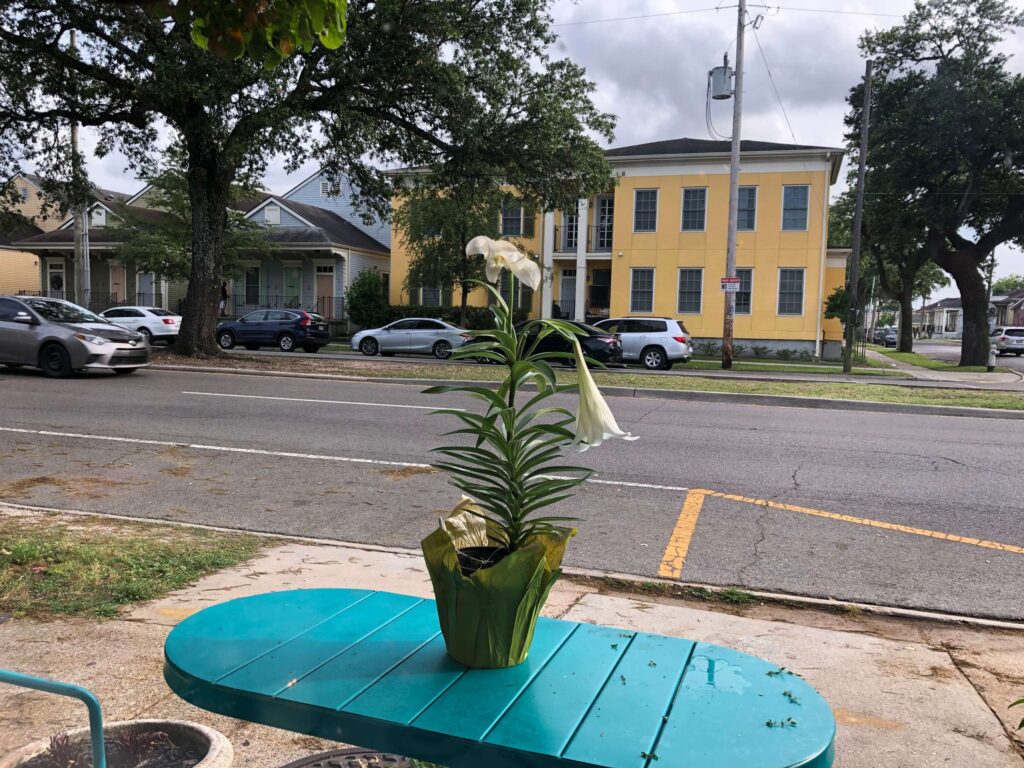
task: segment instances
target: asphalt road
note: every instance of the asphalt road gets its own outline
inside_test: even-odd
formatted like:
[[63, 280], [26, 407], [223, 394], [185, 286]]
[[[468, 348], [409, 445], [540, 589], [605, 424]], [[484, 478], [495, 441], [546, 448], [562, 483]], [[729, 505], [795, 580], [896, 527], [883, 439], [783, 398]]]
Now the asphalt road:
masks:
[[[635, 442], [616, 441], [570, 459], [597, 469], [596, 479], [559, 510], [583, 518], [568, 557], [569, 565], [650, 576], [665, 572], [668, 551], [693, 530], [678, 579], [997, 617], [1024, 619], [1020, 588], [1024, 580], [1024, 479], [1020, 459], [1024, 422], [615, 398], [609, 401], [621, 425], [641, 438]], [[426, 396], [419, 387], [151, 370], [129, 377], [91, 375], [63, 382], [0, 367], [0, 500], [414, 548], [459, 496], [441, 474], [424, 467], [448, 422], [429, 411], [438, 406], [473, 407], [459, 396]]]

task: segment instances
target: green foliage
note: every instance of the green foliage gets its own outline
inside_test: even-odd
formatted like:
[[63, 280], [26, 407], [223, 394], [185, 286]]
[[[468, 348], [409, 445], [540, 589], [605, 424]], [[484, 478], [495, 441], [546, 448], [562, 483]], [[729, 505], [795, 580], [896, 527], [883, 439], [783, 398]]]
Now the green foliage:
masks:
[[812, 350], [808, 349], [802, 349], [798, 352], [798, 356], [800, 360], [806, 362], [810, 362], [814, 360], [814, 354]]
[[992, 296], [1001, 295], [1005, 295], [1013, 291], [1024, 288], [1024, 274], [1011, 274], [992, 282]]
[[316, 42], [333, 51], [341, 45], [345, 38], [347, 0], [234, 0], [228, 3], [217, 0], [159, 0], [146, 6], [158, 18], [169, 18], [178, 23], [191, 24], [192, 38], [197, 45], [224, 59], [239, 59], [244, 56], [269, 68], [288, 58], [298, 49], [313, 52]]
[[826, 299], [824, 316], [828, 319], [837, 319], [845, 323], [849, 315], [849, 297], [845, 286], [837, 286]]
[[[569, 358], [566, 352], [535, 352], [538, 343], [549, 334], [559, 334], [572, 341], [579, 330], [567, 322], [555, 320], [532, 321], [517, 333], [509, 307], [493, 287], [483, 284], [494, 297], [495, 329], [480, 334], [482, 340], [455, 350], [453, 359], [485, 359], [507, 366], [507, 374], [496, 391], [482, 386], [439, 386], [425, 390], [429, 393], [463, 392], [487, 406], [482, 414], [449, 408], [436, 411], [461, 421], [461, 427], [447, 434], [469, 436], [473, 443], [438, 447], [435, 451], [445, 457], [432, 465], [449, 473], [450, 482], [472, 498], [482, 510], [481, 516], [493, 524], [492, 537], [513, 553], [537, 535], [552, 533], [555, 527], [576, 518], [540, 514], [547, 507], [565, 499], [592, 473], [588, 469], [562, 464], [564, 449], [574, 441], [574, 413], [548, 402], [553, 396], [576, 389], [575, 385], [558, 384], [550, 361]], [[517, 397], [525, 384], [533, 385], [521, 405]]]
[[[1011, 708], [1017, 706], [1024, 706], [1024, 698], [1016, 701], [1010, 705]], [[1023, 718], [1017, 727], [1018, 730], [1024, 729], [1024, 720]]]
[[374, 328], [384, 324], [389, 320], [389, 310], [387, 299], [384, 295], [384, 285], [380, 273], [375, 269], [362, 271], [345, 291], [345, 301], [349, 317], [353, 323], [362, 328]]
[[735, 343], [733, 345], [733, 352], [734, 356], [739, 357], [747, 350], [747, 346], [743, 344]]
[[696, 345], [698, 350], [701, 355], [710, 356], [716, 356], [720, 354], [720, 345], [713, 341], [703, 341], [705, 342], [700, 342]]
[[896, 321], [896, 317], [895, 312], [887, 311], [879, 313], [878, 320], [879, 325], [883, 327], [889, 327], [894, 325]]
[[792, 349], [786, 348], [779, 348], [775, 353], [777, 358], [786, 361], [793, 359], [796, 355], [796, 351]]
[[[423, 317], [440, 319], [470, 329], [489, 329], [494, 328], [494, 316], [490, 308], [472, 306], [466, 307], [466, 319], [464, 325], [460, 319], [461, 313], [460, 307], [446, 307], [407, 305], [393, 305], [388, 307], [387, 314], [387, 322], [409, 317]], [[526, 321], [529, 316], [529, 308], [515, 308], [513, 312], [513, 320], [516, 324]]]
[[762, 359], [767, 357], [770, 353], [770, 349], [768, 346], [760, 345], [753, 345], [751, 349], [755, 357], [755, 358]]

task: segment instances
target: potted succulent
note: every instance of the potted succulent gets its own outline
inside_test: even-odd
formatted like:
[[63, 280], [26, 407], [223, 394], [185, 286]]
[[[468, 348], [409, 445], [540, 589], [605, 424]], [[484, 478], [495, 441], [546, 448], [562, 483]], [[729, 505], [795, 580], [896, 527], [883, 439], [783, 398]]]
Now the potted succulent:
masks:
[[[233, 761], [233, 750], [229, 741], [218, 731], [196, 723], [168, 720], [137, 720], [105, 724], [103, 730], [108, 768], [230, 768]], [[93, 766], [89, 728], [85, 727], [56, 735], [27, 745], [0, 757], [0, 768], [89, 768]]]
[[[435, 595], [440, 623], [449, 655], [467, 666], [489, 668], [514, 666], [526, 660], [538, 616], [560, 571], [568, 540], [577, 533], [570, 525], [576, 518], [546, 514], [547, 507], [566, 499], [591, 474], [589, 469], [563, 464], [565, 450], [573, 444], [583, 451], [611, 437], [636, 439], [620, 429], [591, 376], [577, 337], [578, 331], [570, 322], [535, 319], [516, 329], [509, 306], [491, 284], [481, 284], [494, 296], [495, 329], [474, 332], [475, 341], [453, 352], [453, 358], [482, 358], [506, 366], [507, 373], [497, 390], [475, 385], [431, 387], [427, 393], [463, 392], [482, 404], [482, 413], [444, 407], [436, 412], [455, 418], [460, 427], [447, 434], [460, 436], [462, 443], [434, 449], [445, 458], [434, 462], [465, 495], [440, 526], [421, 543]], [[467, 246], [467, 255], [484, 255], [488, 281], [497, 282], [504, 268], [535, 290], [542, 277], [537, 265], [506, 241], [477, 236]], [[579, 383], [571, 385], [557, 384], [551, 360], [574, 359]], [[537, 352], [539, 341], [551, 334], [559, 334], [569, 341], [574, 352]], [[578, 392], [576, 412], [552, 403], [553, 396]]]

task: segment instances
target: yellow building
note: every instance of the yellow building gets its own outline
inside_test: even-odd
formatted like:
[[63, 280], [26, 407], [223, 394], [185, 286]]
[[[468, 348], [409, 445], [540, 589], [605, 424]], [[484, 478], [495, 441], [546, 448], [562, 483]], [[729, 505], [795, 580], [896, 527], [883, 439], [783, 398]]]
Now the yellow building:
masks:
[[[547, 278], [539, 296], [529, 296], [535, 316], [559, 316], [584, 321], [623, 316], [666, 317], [681, 320], [696, 341], [721, 339], [724, 309], [721, 279], [725, 274], [730, 142], [677, 139], [608, 150], [605, 154], [618, 179], [615, 188], [580, 202], [576, 211], [556, 211], [532, 218], [514, 206], [502, 212], [502, 232], [541, 257]], [[840, 322], [823, 318], [824, 302], [831, 291], [845, 282], [846, 254], [827, 249], [829, 192], [838, 175], [844, 151], [835, 148], [743, 141], [741, 156], [737, 273], [741, 281], [736, 303], [735, 340], [742, 345], [805, 351], [827, 358], [839, 357], [842, 333]], [[415, 303], [402, 286], [409, 259], [398, 234], [393, 232], [391, 303]], [[448, 298], [441, 289], [428, 296], [431, 302]], [[480, 291], [471, 301], [481, 305], [486, 299]]]
[[19, 174], [10, 180], [18, 199], [12, 211], [20, 215], [21, 219], [0, 230], [0, 293], [38, 292], [41, 286], [39, 256], [11, 246], [14, 242], [55, 229], [59, 226], [62, 220], [57, 212], [52, 210], [44, 216], [41, 180], [33, 174]]

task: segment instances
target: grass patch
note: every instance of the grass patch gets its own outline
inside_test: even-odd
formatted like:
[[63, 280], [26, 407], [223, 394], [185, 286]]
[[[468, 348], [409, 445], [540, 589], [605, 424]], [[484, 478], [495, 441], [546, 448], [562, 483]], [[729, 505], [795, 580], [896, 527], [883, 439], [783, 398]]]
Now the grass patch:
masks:
[[[778, 372], [833, 375], [843, 375], [841, 364], [814, 362], [789, 364], [782, 362], [733, 359], [733, 370], [743, 372]], [[676, 370], [721, 370], [720, 358], [694, 358], [690, 362], [679, 366]], [[855, 375], [886, 376], [905, 378], [906, 374], [897, 371], [883, 369], [880, 363], [873, 361], [876, 365], [863, 367], [858, 363], [854, 371]]]
[[183, 528], [85, 519], [69, 522], [47, 517], [3, 517], [0, 533], [0, 612], [29, 617], [73, 615], [101, 618], [115, 617], [124, 606], [156, 598], [193, 583], [204, 576], [251, 559], [267, 542], [257, 537]]

